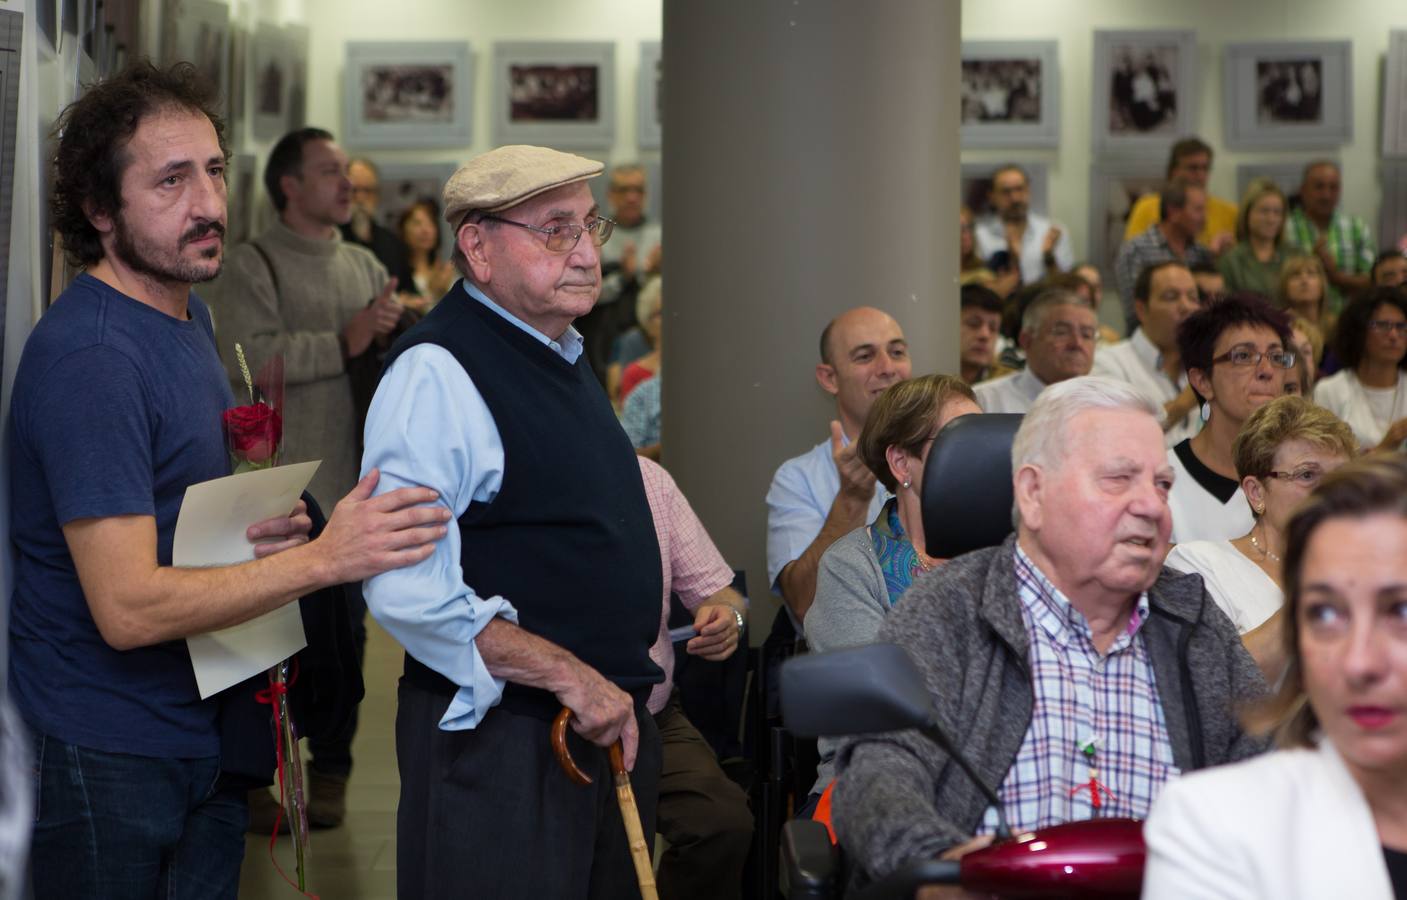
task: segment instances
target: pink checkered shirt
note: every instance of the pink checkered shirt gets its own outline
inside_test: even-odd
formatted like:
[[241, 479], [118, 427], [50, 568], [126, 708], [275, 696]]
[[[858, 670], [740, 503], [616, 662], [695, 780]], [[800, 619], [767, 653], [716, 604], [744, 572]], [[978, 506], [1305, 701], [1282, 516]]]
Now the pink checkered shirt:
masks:
[[660, 550], [664, 584], [659, 634], [649, 652], [652, 660], [664, 670], [665, 680], [653, 688], [647, 703], [648, 710], [653, 714], [662, 710], [667, 702], [673, 687], [674, 649], [667, 633], [671, 591], [679, 595], [684, 606], [691, 611], [696, 610], [706, 599], [732, 583], [733, 572], [709, 537], [698, 518], [668, 472], [656, 463], [643, 457], [638, 457], [646, 495], [651, 509]]

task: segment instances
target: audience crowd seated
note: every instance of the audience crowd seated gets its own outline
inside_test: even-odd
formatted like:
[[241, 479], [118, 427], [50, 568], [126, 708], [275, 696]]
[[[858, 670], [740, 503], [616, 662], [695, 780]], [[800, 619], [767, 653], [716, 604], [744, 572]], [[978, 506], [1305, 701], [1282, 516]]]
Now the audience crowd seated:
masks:
[[[1207, 191], [1213, 160], [1213, 149], [1199, 138], [1189, 137], [1176, 142], [1171, 146], [1166, 173], [1167, 181], [1180, 180]], [[1208, 194], [1206, 198], [1206, 217], [1195, 241], [1216, 254], [1222, 253], [1232, 244], [1237, 228], [1237, 208], [1234, 203]], [[1124, 240], [1131, 240], [1162, 220], [1162, 206], [1160, 193], [1151, 193], [1139, 198], [1131, 210], [1125, 227]]]
[[814, 373], [822, 389], [836, 398], [837, 418], [830, 423], [830, 436], [805, 454], [785, 461], [776, 471], [767, 494], [767, 561], [769, 582], [797, 623], [803, 622], [814, 598], [817, 568], [822, 554], [835, 540], [877, 517], [886, 498], [875, 476], [858, 456], [856, 441], [875, 399], [888, 387], [912, 375], [907, 341], [897, 322], [890, 315], [866, 306], [844, 312], [825, 327], [820, 338], [820, 361]]
[[1287, 228], [1289, 240], [1302, 251], [1314, 254], [1323, 264], [1327, 282], [1328, 313], [1335, 316], [1340, 312], [1351, 295], [1370, 286], [1369, 274], [1377, 253], [1368, 225], [1360, 218], [1340, 211], [1341, 179], [1338, 164], [1327, 160], [1316, 160], [1305, 166], [1299, 193], [1300, 204], [1291, 211]]
[[1170, 447], [1196, 434], [1201, 424], [1197, 416], [1198, 403], [1183, 368], [1177, 340], [1178, 329], [1184, 320], [1202, 306], [1194, 279], [1184, 263], [1170, 260], [1149, 265], [1140, 274], [1135, 286], [1135, 311], [1139, 324], [1127, 340], [1101, 347], [1096, 351], [1091, 373], [1128, 382], [1162, 407], [1165, 440]]
[[1150, 900], [1179, 900], [1190, 897], [1407, 897], [1407, 733], [1402, 722], [1407, 702], [1407, 621], [1402, 593], [1407, 573], [1407, 460], [1394, 456], [1362, 459], [1327, 476], [1288, 521], [1284, 557], [1285, 621], [1277, 636], [1289, 665], [1277, 695], [1260, 712], [1255, 724], [1274, 733], [1279, 750], [1245, 762], [1185, 776], [1166, 788], [1154, 805], [1144, 830], [1148, 852], [1142, 895]]
[[[1097, 267], [1087, 262], [1083, 262], [1076, 265], [1072, 270], [1072, 274], [1082, 279], [1087, 286], [1090, 299], [1093, 307], [1097, 315], [1101, 313], [1104, 296], [1103, 287], [1103, 279]], [[1117, 343], [1122, 337], [1120, 332], [1107, 324], [1101, 323], [1099, 327], [1098, 345]]]
[[1259, 178], [1252, 181], [1245, 192], [1236, 220], [1236, 244], [1218, 258], [1217, 266], [1225, 280], [1225, 289], [1230, 292], [1251, 292], [1270, 298], [1277, 295], [1282, 269], [1290, 251], [1284, 239], [1287, 210], [1287, 202], [1283, 192], [1271, 179]]
[[1026, 357], [1025, 367], [1008, 375], [982, 382], [974, 388], [977, 401], [985, 412], [1025, 413], [1046, 386], [1071, 378], [1088, 374], [1092, 365], [1097, 334], [1097, 320], [1089, 303], [1074, 293], [1059, 287], [1041, 291], [1023, 312], [1018, 342]]
[[629, 362], [622, 371], [620, 381], [620, 399], [623, 404], [639, 384], [659, 374], [661, 362], [662, 283], [662, 277], [658, 276], [650, 279], [640, 291], [636, 306], [636, 316], [640, 327], [652, 349], [647, 353]]
[[1120, 247], [1114, 263], [1116, 284], [1122, 300], [1125, 322], [1131, 332], [1138, 322], [1134, 311], [1134, 292], [1139, 274], [1150, 264], [1168, 260], [1184, 261], [1190, 268], [1214, 264], [1214, 257], [1207, 247], [1197, 242], [1197, 236], [1204, 225], [1206, 213], [1206, 193], [1204, 188], [1186, 180], [1174, 179], [1161, 190], [1161, 220], [1124, 242]]
[[621, 377], [623, 404], [621, 423], [632, 444], [640, 455], [658, 461], [662, 453], [661, 421], [662, 372], [661, 368], [662, 276], [656, 276], [649, 281], [639, 295], [638, 312], [642, 331], [652, 343], [654, 349], [628, 366]]
[[1300, 395], [1311, 396], [1318, 377], [1318, 364], [1323, 355], [1324, 338], [1323, 333], [1315, 323], [1301, 316], [1294, 316], [1291, 321], [1293, 349], [1296, 355], [1295, 368]]
[[[891, 495], [875, 520], [841, 537], [822, 555], [817, 575], [815, 599], [806, 617], [805, 632], [809, 648], [815, 653], [872, 643], [885, 617], [915, 579], [943, 561], [927, 556], [921, 513], [922, 479], [933, 439], [953, 418], [981, 412], [968, 385], [949, 375], [925, 375], [901, 382], [887, 389], [875, 403], [858, 440], [858, 456]], [[835, 740], [822, 738], [819, 743], [821, 759], [816, 783], [806, 807], [811, 807], [831, 781]]]
[[1318, 381], [1314, 393], [1315, 401], [1345, 421], [1352, 428], [1363, 448], [1399, 449], [1407, 435], [1407, 354], [1407, 296], [1398, 288], [1377, 288], [1351, 302], [1339, 318], [1335, 340], [1337, 356], [1343, 365], [1341, 370]]
[[1371, 271], [1371, 281], [1374, 286], [1398, 287], [1407, 282], [1407, 254], [1396, 247], [1382, 251], [1376, 258]]
[[977, 222], [974, 231], [977, 253], [997, 275], [1013, 271], [1019, 272], [1021, 283], [1032, 284], [1041, 281], [1047, 275], [1070, 270], [1073, 258], [1069, 236], [1065, 229], [1044, 216], [1030, 212], [1030, 190], [1029, 179], [1024, 169], [1014, 164], [1006, 164], [993, 173], [989, 202], [993, 213]]
[[1003, 308], [1002, 298], [991, 289], [980, 284], [964, 284], [960, 293], [959, 352], [960, 377], [969, 385], [1010, 374], [1012, 370], [997, 361], [997, 351]]
[[974, 230], [974, 217], [972, 211], [965, 205], [960, 208], [959, 280], [961, 285], [978, 284], [989, 288], [1003, 298], [1009, 295], [1020, 283], [1020, 271], [1014, 268], [1006, 270], [999, 276], [989, 267], [988, 261], [978, 254]]
[[1247, 533], [1253, 524], [1251, 509], [1239, 487], [1232, 446], [1246, 419], [1256, 409], [1284, 394], [1287, 372], [1294, 364], [1288, 316], [1254, 294], [1237, 294], [1199, 310], [1184, 321], [1177, 332], [1179, 351], [1190, 383], [1201, 405], [1202, 428], [1197, 434], [1168, 450], [1168, 461], [1177, 474], [1168, 501], [1173, 513], [1173, 541], [1233, 539]]
[[420, 299], [415, 307], [422, 312], [429, 310], [450, 288], [459, 276], [452, 265], [440, 255], [441, 233], [438, 223], [439, 215], [437, 205], [427, 201], [412, 203], [399, 217], [397, 231], [407, 251], [415, 290]]
[[[877, 638], [904, 647], [923, 674], [937, 716], [984, 780], [996, 787], [1013, 831], [1090, 817], [1096, 801], [1088, 792], [1103, 789], [1100, 815], [1144, 817], [1164, 783], [1179, 773], [1249, 757], [1263, 747], [1243, 732], [1232, 711], [1235, 704], [1262, 696], [1266, 685], [1226, 615], [1207, 595], [1199, 578], [1162, 569], [1172, 523], [1167, 494], [1175, 476], [1166, 459], [1157, 407], [1127, 384], [1090, 376], [1056, 384], [1039, 397], [1019, 429], [1012, 453], [1018, 531], [1001, 546], [964, 555], [920, 576], [880, 626]], [[990, 841], [997, 817], [982, 793], [936, 745], [910, 730], [845, 740], [836, 755], [835, 826], [860, 882], [884, 876], [915, 859], [958, 857]]]
[[1322, 329], [1328, 329], [1332, 321], [1327, 310], [1327, 281], [1322, 264], [1316, 256], [1296, 253], [1289, 256], [1282, 265], [1278, 281], [1278, 289], [1272, 294], [1266, 296], [1275, 298], [1278, 304], [1293, 314], [1316, 324]]
[[1240, 487], [1249, 503], [1255, 523], [1247, 533], [1232, 540], [1192, 540], [1177, 544], [1169, 554], [1165, 565], [1178, 571], [1201, 574], [1208, 592], [1233, 623], [1269, 681], [1275, 681], [1283, 669], [1280, 640], [1283, 593], [1282, 562], [1285, 551], [1285, 531], [1291, 514], [1325, 475], [1354, 457], [1358, 443], [1346, 424], [1305, 397], [1289, 396], [1273, 400], [1250, 415], [1232, 446]]

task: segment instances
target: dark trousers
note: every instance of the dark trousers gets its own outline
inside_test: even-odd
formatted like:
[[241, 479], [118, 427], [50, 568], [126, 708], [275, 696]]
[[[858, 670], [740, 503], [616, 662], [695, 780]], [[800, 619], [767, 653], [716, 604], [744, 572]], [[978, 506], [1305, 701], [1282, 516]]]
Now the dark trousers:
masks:
[[[475, 729], [451, 732], [437, 728], [450, 699], [401, 680], [395, 735], [401, 788], [397, 820], [397, 884], [399, 900], [443, 900], [478, 897], [616, 900], [640, 896], [606, 752], [568, 731], [568, 742], [573, 759], [594, 781], [585, 787], [571, 782], [556, 761], [549, 743], [550, 722], [499, 708], [491, 709]], [[661, 762], [659, 736], [651, 715], [639, 714], [640, 747], [631, 781], [647, 844], [652, 841]]]
[[660, 733], [663, 752], [663, 768], [659, 784], [658, 831], [670, 845], [661, 857], [656, 880], [662, 900], [729, 900], [740, 896], [744, 868], [753, 832], [753, 820], [745, 793], [722, 772], [712, 748], [683, 713], [677, 690], [664, 708], [654, 718]]
[[[352, 707], [350, 715], [342, 731], [334, 737], [326, 739], [308, 739], [310, 761], [307, 767], [315, 773], [345, 778], [349, 776], [352, 768], [352, 757], [351, 748], [358, 724], [359, 703]], [[365, 620], [367, 610], [361, 584], [345, 584], [349, 617], [352, 624], [353, 635], [357, 664], [359, 668], [363, 667], [367, 634]]]
[[248, 815], [244, 791], [219, 787], [218, 759], [162, 759], [94, 751], [38, 734], [35, 738], [35, 769], [38, 785], [30, 868], [35, 900], [87, 898], [110, 900], [236, 900]]

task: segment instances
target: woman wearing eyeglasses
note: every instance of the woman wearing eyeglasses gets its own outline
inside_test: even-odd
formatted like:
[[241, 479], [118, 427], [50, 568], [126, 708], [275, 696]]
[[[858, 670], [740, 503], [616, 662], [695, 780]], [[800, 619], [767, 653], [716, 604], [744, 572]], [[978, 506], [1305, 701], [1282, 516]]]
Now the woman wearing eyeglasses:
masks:
[[1256, 294], [1238, 293], [1206, 306], [1186, 318], [1178, 328], [1177, 341], [1189, 382], [1201, 404], [1202, 428], [1196, 435], [1169, 449], [1169, 461], [1177, 475], [1168, 499], [1173, 517], [1173, 539], [1176, 544], [1196, 540], [1232, 540], [1248, 533], [1254, 523], [1251, 508], [1242, 491], [1232, 446], [1244, 423], [1255, 410], [1284, 394], [1284, 385], [1295, 360], [1288, 315]]
[[1246, 534], [1231, 540], [1195, 540], [1176, 545], [1165, 564], [1179, 571], [1201, 574], [1209, 594], [1235, 624], [1247, 648], [1272, 684], [1282, 674], [1284, 660], [1279, 638], [1283, 595], [1282, 562], [1285, 550], [1285, 528], [1293, 511], [1326, 474], [1347, 462], [1356, 452], [1357, 441], [1348, 425], [1303, 396], [1283, 396], [1252, 412], [1233, 444], [1233, 456], [1242, 491], [1251, 508], [1254, 523]]
[[1148, 850], [1142, 893], [1144, 900], [1221, 897], [1232, 898], [1407, 900], [1407, 459], [1395, 455], [1363, 458], [1326, 477], [1288, 521], [1284, 571], [1287, 606], [1279, 637], [1289, 664], [1280, 690], [1251, 724], [1273, 734], [1280, 749], [1237, 764], [1191, 773], [1165, 786], [1143, 828]]
[[1335, 350], [1343, 365], [1342, 370], [1319, 381], [1314, 389], [1314, 399], [1349, 424], [1364, 449], [1400, 449], [1407, 436], [1407, 324], [1407, 298], [1399, 287], [1378, 287], [1349, 303], [1339, 318], [1335, 339]]

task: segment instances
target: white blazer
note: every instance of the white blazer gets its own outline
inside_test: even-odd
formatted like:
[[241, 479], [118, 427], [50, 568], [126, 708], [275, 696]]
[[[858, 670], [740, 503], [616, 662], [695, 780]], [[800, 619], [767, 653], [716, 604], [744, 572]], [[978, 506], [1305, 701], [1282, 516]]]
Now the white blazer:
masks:
[[1143, 886], [1143, 900], [1189, 900], [1193, 898], [1335, 898], [1359, 900], [1394, 900], [1380, 838], [1363, 794], [1332, 745], [1325, 739], [1316, 750], [1299, 749], [1275, 752], [1243, 762], [1185, 775], [1165, 786], [1152, 808], [1144, 829], [1148, 853]]

